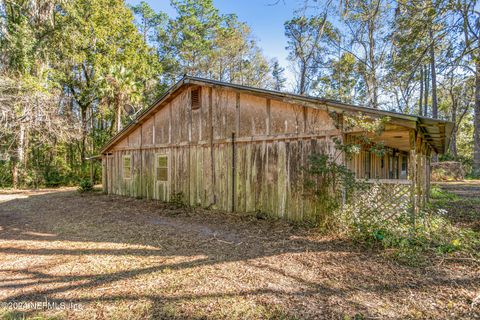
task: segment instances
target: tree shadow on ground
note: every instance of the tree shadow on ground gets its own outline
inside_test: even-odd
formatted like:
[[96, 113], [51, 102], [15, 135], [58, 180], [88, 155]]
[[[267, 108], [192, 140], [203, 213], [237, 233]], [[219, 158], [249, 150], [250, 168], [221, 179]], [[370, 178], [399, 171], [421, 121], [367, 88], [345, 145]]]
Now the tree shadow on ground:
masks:
[[[395, 295], [414, 290], [435, 290], [439, 288], [479, 285], [479, 275], [468, 274], [461, 278], [448, 278], [441, 269], [428, 273], [397, 266], [396, 270], [374, 252], [366, 251], [339, 240], [312, 236], [311, 230], [276, 221], [269, 221], [223, 213], [174, 207], [157, 202], [94, 194], [80, 196], [74, 192], [53, 192], [0, 202], [0, 256], [46, 257], [46, 263], [34, 260], [25, 267], [1, 268], [0, 291], [9, 290], [0, 301], [37, 301], [47, 298], [51, 303], [64, 301], [58, 297], [67, 294], [70, 301], [78, 303], [101, 303], [148, 300], [151, 304], [149, 315], [152, 319], [166, 317], [203, 318], [189, 311], [182, 310], [182, 303], [238, 298], [246, 299], [275, 300], [263, 304], [272, 309], [272, 317], [290, 316], [318, 318], [338, 318], [348, 314], [360, 313], [371, 316], [380, 315], [367, 302], [352, 298], [365, 292], [381, 295]], [[100, 288], [130, 280], [134, 286], [141, 277], [162, 277], [165, 271], [175, 274], [188, 270], [194, 272], [204, 268], [223, 268], [237, 262], [236, 272], [243, 269], [245, 278], [252, 272], [270, 277], [262, 285], [251, 286], [238, 280], [233, 287], [217, 288], [203, 292], [181, 287], [179, 292], [153, 292], [149, 290], [117, 293], [113, 290], [101, 295], [93, 294]], [[138, 258], [149, 258], [148, 267], [131, 266], [108, 272], [84, 272], [56, 275], [50, 271], [47, 257], [72, 258], [86, 256], [106, 257], [119, 259]], [[212, 281], [223, 276], [208, 269], [207, 278]], [[289, 304], [277, 315], [275, 308], [284, 302]], [[175, 306], [177, 314], [168, 314], [167, 305]], [[382, 276], [382, 272], [388, 272], [390, 278]], [[308, 270], [318, 270], [319, 276]], [[83, 292], [76, 297], [75, 292]], [[125, 245], [138, 247], [119, 247]]]

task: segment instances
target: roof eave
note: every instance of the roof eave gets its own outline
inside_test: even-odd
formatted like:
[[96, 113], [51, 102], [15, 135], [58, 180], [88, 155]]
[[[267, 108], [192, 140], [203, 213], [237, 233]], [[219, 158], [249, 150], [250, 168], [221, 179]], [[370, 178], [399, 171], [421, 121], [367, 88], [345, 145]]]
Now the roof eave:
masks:
[[105, 153], [126, 134], [134, 129], [137, 124], [141, 124], [151, 111], [155, 109], [175, 93], [178, 89], [187, 84], [228, 87], [240, 91], [259, 94], [265, 96], [270, 96], [273, 98], [281, 98], [287, 102], [302, 102], [309, 105], [314, 108], [318, 108], [318, 104], [323, 105], [333, 110], [342, 111], [362, 112], [368, 114], [373, 114], [392, 118], [404, 121], [405, 124], [412, 128], [416, 128], [418, 123], [427, 122], [431, 122], [440, 123], [445, 125], [444, 150], [440, 152], [445, 152], [449, 142], [449, 131], [451, 134], [452, 123], [448, 121], [399, 113], [398, 112], [388, 111], [349, 104], [334, 100], [316, 98], [270, 90], [250, 87], [208, 79], [194, 77], [186, 75], [171, 87], [158, 99], [138, 116], [107, 142], [100, 152], [101, 154]]

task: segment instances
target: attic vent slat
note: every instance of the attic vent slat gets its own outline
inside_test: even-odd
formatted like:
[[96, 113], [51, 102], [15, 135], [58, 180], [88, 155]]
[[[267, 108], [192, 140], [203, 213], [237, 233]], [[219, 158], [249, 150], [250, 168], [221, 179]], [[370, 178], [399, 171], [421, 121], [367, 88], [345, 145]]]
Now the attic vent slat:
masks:
[[191, 92], [191, 108], [195, 110], [195, 109], [199, 109], [201, 106], [201, 102], [200, 104], [201, 99], [200, 94], [200, 88], [196, 88], [198, 89], [193, 89]]

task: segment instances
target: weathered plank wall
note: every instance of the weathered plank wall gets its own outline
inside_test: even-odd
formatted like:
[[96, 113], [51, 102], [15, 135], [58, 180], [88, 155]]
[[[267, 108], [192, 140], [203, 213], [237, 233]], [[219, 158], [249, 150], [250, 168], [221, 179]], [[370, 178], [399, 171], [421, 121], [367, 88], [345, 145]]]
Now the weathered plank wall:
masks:
[[[136, 129], [119, 141], [103, 159], [104, 172], [103, 181], [105, 192], [122, 195], [167, 201], [175, 199], [192, 205], [244, 212], [259, 212], [291, 220], [314, 220], [318, 214], [316, 206], [304, 198], [304, 173], [302, 168], [307, 165], [308, 156], [315, 152], [335, 153], [333, 137], [344, 138], [325, 109], [315, 109], [278, 100], [237, 92], [230, 88], [204, 86], [200, 90], [201, 108], [191, 109], [191, 89], [187, 88], [159, 109]], [[429, 148], [418, 134], [410, 145], [410, 153], [389, 154], [382, 159], [363, 150], [359, 155], [347, 162], [348, 166], [357, 173], [357, 178], [367, 178], [366, 171], [370, 171], [370, 179], [406, 178], [406, 173], [401, 173], [401, 159], [408, 159], [408, 169], [412, 170], [411, 162], [416, 163], [413, 188], [418, 192], [418, 201], [423, 203], [428, 193], [428, 170]], [[155, 164], [159, 155], [166, 155], [168, 159], [168, 181], [158, 181]], [[131, 178], [124, 179], [123, 156], [131, 156]], [[368, 156], [370, 160], [369, 170], [365, 170]]]
[[[181, 197], [187, 204], [243, 212], [262, 212], [270, 215], [293, 220], [313, 219], [315, 215], [315, 206], [306, 202], [303, 196], [303, 168], [307, 163], [307, 156], [314, 152], [334, 152], [334, 146], [330, 138], [341, 135], [325, 110], [315, 110], [284, 102], [236, 92], [230, 89], [201, 87], [201, 107], [195, 111], [190, 109], [190, 90], [186, 90], [158, 111], [138, 128], [114, 146], [110, 155], [103, 159], [105, 169], [104, 186], [107, 193], [164, 200]], [[155, 170], [156, 153], [168, 155], [169, 169], [169, 178], [167, 182], [156, 181]], [[129, 154], [132, 162], [132, 177], [124, 180], [122, 157]]]

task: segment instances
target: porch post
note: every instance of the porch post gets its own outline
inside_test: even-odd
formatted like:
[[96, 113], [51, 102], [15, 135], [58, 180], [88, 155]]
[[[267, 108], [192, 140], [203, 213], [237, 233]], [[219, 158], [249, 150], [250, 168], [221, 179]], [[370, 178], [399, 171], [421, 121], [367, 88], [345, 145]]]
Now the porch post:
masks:
[[422, 139], [420, 141], [419, 156], [420, 160], [419, 165], [419, 169], [418, 194], [420, 195], [419, 204], [420, 208], [424, 208], [426, 203], [427, 191], [427, 155], [426, 157], [427, 151], [427, 147], [426, 142]]
[[419, 209], [417, 193], [417, 132], [414, 130], [410, 130], [409, 135], [409, 142], [410, 148], [409, 152], [408, 173], [409, 179], [411, 183], [410, 195], [412, 208], [411, 211], [411, 226], [414, 232], [416, 223], [416, 218]]

